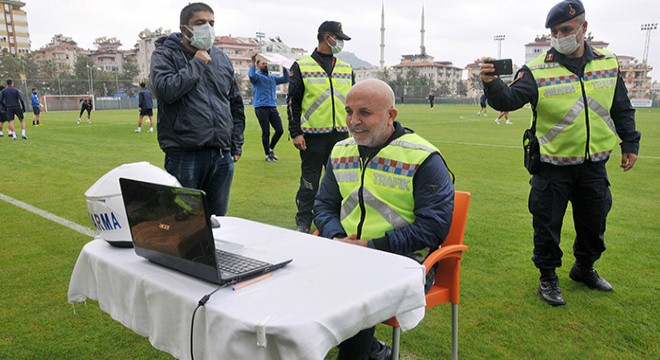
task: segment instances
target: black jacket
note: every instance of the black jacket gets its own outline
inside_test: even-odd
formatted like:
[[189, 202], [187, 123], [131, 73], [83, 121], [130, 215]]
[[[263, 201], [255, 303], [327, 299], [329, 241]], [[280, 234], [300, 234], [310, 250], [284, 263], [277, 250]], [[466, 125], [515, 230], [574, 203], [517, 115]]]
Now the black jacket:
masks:
[[244, 138], [245, 121], [243, 101], [234, 76], [234, 69], [226, 54], [213, 46], [209, 51], [212, 61], [206, 64], [181, 44], [182, 33], [174, 33], [156, 40], [156, 47], [152, 55], [150, 79], [155, 97], [158, 99], [158, 139], [162, 151], [178, 151], [195, 150], [206, 147], [221, 149], [231, 149], [232, 155], [241, 155]]
[[[518, 72], [513, 83], [508, 86], [499, 79], [483, 85], [491, 107], [499, 111], [513, 111], [518, 109], [529, 102], [535, 110], [538, 98], [538, 89], [534, 78], [529, 68], [525, 65]], [[627, 90], [621, 76], [618, 76], [612, 105], [609, 111], [616, 128], [617, 133], [622, 141], [621, 146], [622, 153], [631, 153], [638, 154], [641, 135], [636, 129], [635, 120], [635, 110], [632, 106], [627, 94]], [[602, 56], [588, 44], [585, 43], [585, 54], [575, 63], [552, 48], [547, 52], [552, 54], [554, 59], [573, 73], [582, 77], [586, 63]]]

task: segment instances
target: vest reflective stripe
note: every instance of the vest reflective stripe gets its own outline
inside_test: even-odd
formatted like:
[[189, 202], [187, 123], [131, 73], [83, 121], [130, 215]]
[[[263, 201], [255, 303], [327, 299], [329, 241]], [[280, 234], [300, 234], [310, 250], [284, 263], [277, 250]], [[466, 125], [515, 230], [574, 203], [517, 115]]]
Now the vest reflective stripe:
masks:
[[362, 165], [357, 145], [352, 138], [337, 143], [333, 149], [331, 156], [333, 171], [343, 198], [340, 214], [341, 223], [347, 234], [357, 233], [361, 226], [360, 238], [368, 240], [384, 236], [387, 231], [408, 225], [415, 222], [413, 178], [420, 165], [434, 152], [440, 152], [432, 144], [414, 133], [403, 135], [378, 152], [368, 163]]
[[528, 64], [536, 81], [539, 96], [536, 108], [537, 118], [536, 131], [541, 149], [541, 161], [558, 165], [569, 165], [583, 163], [588, 155], [592, 161], [606, 160], [617, 142], [616, 129], [609, 113], [613, 101], [618, 73], [618, 63], [614, 55], [603, 50], [598, 50], [606, 56], [587, 62], [584, 75], [581, 79], [556, 62], [545, 63], [545, 53]]
[[301, 124], [306, 122], [319, 107], [333, 94], [340, 100], [341, 104], [345, 104], [346, 100], [342, 93], [337, 92], [330, 88], [328, 88], [307, 110], [301, 120]]
[[[584, 103], [581, 101], [577, 101], [574, 106], [570, 109], [568, 113], [560, 122], [552, 128], [543, 136], [538, 138], [540, 144], [542, 145], [548, 143], [571, 123], [576, 120], [578, 116], [584, 109]], [[615, 126], [607, 110], [595, 100], [586, 94], [589, 109], [594, 111], [602, 118], [613, 133], [616, 133]]]
[[[380, 200], [367, 189], [363, 189], [363, 195], [364, 203], [375, 210], [379, 214], [390, 224], [392, 228], [400, 228], [411, 223], [399, 214], [387, 204]], [[340, 220], [342, 221], [350, 215], [359, 205], [359, 189], [355, 189], [344, 202], [341, 208], [340, 215]]]
[[302, 103], [301, 130], [305, 133], [315, 134], [328, 133], [334, 130], [341, 132], [347, 132], [346, 122], [345, 97], [352, 84], [352, 69], [350, 65], [337, 58], [332, 74], [328, 75], [323, 68], [310, 56], [298, 61], [305, 90]]

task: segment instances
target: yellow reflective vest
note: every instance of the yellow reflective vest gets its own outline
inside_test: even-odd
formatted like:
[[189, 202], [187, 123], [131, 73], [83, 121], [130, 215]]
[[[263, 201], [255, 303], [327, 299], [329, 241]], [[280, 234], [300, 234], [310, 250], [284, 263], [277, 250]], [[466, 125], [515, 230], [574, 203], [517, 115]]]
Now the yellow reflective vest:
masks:
[[557, 165], [565, 165], [582, 164], [588, 157], [592, 161], [607, 160], [612, 150], [618, 142], [615, 126], [609, 113], [613, 102], [619, 70], [617, 59], [613, 53], [600, 49], [596, 51], [600, 57], [588, 62], [585, 67], [583, 78], [574, 74], [554, 60], [551, 53], [541, 55], [527, 64], [533, 75], [538, 89], [538, 101], [535, 109], [537, 118], [536, 133], [540, 145], [541, 161]]
[[383, 237], [387, 231], [413, 223], [416, 218], [414, 214], [413, 177], [420, 166], [431, 154], [440, 152], [436, 147], [415, 133], [401, 135], [383, 148], [373, 157], [364, 164], [360, 158], [358, 147], [353, 138], [336, 143], [331, 154], [331, 161], [333, 172], [343, 199], [340, 212], [340, 221], [347, 234], [357, 234], [359, 239], [370, 240]]
[[346, 121], [345, 98], [352, 85], [352, 69], [350, 65], [336, 58], [332, 74], [327, 74], [323, 68], [310, 56], [308, 57], [298, 60], [305, 90], [301, 106], [301, 129], [303, 133], [312, 134], [320, 134], [332, 132], [334, 129], [340, 132], [347, 132]]

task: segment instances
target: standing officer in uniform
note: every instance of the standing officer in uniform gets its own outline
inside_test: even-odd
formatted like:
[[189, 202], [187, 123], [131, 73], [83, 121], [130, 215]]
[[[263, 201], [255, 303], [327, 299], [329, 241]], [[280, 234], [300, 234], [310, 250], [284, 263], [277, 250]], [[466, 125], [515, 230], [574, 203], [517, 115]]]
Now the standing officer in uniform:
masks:
[[[522, 67], [513, 83], [508, 86], [493, 74], [493, 64], [482, 63], [480, 73], [490, 105], [499, 111], [512, 111], [520, 108], [527, 102], [531, 102], [540, 152], [540, 163], [530, 182], [529, 211], [533, 215], [534, 247], [532, 260], [541, 273], [539, 291], [541, 298], [552, 306], [565, 304], [555, 269], [562, 265], [560, 243], [561, 227], [568, 201], [572, 203], [573, 217], [576, 234], [573, 250], [576, 261], [569, 274], [572, 280], [583, 283], [590, 288], [610, 292], [613, 287], [595, 271], [593, 266], [605, 250], [604, 235], [607, 215], [611, 207], [612, 201], [606, 169], [606, 163], [619, 138], [622, 152], [620, 167], [625, 171], [630, 170], [636, 162], [641, 134], [635, 129], [635, 115], [620, 75], [617, 59], [611, 52], [593, 48], [584, 40], [588, 25], [581, 0], [567, 0], [559, 3], [550, 10], [545, 25], [551, 32], [552, 49]], [[483, 58], [482, 62], [495, 59]]]
[[343, 32], [341, 23], [333, 21], [325, 21], [320, 25], [317, 36], [318, 44], [312, 55], [298, 60], [291, 68], [288, 96], [288, 109], [289, 131], [295, 147], [300, 151], [301, 165], [301, 173], [300, 186], [296, 196], [297, 212], [296, 219], [297, 231], [309, 232], [313, 217], [313, 205], [322, 170], [335, 143], [348, 137], [346, 123], [345, 97], [354, 82], [354, 76], [351, 66], [333, 56], [342, 50], [344, 42], [352, 39]]

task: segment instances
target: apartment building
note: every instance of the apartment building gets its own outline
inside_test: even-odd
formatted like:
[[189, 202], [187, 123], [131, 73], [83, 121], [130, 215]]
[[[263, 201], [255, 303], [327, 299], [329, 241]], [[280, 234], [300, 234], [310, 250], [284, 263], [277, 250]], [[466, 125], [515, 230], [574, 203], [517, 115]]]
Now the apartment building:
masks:
[[[459, 68], [449, 61], [435, 61], [434, 57], [424, 53], [421, 54], [403, 55], [400, 63], [391, 67], [392, 73], [395, 74], [400, 73], [404, 78], [411, 69], [416, 69], [421, 76], [428, 77], [433, 86], [437, 86], [443, 83], [447, 83], [452, 94], [456, 92], [457, 86], [462, 80], [463, 69]], [[411, 95], [417, 97], [427, 95], [419, 93]]]
[[621, 75], [627, 87], [629, 96], [632, 99], [644, 99], [648, 100], [652, 99], [653, 85], [652, 78], [647, 74], [653, 70], [651, 66], [630, 56], [620, 55], [622, 56], [616, 56], [619, 62]]
[[22, 8], [26, 5], [24, 2], [8, 0], [0, 0], [0, 4], [2, 7], [2, 13], [0, 17], [0, 51], [5, 50], [13, 54], [26, 54], [30, 53], [30, 43], [28, 27], [27, 14]]
[[73, 71], [78, 56], [83, 55], [88, 55], [90, 51], [78, 47], [76, 42], [72, 38], [63, 36], [61, 33], [53, 36], [51, 42], [45, 46], [32, 52], [33, 57], [35, 61], [43, 63], [49, 61], [55, 65], [58, 71], [62, 71], [69, 72]]

